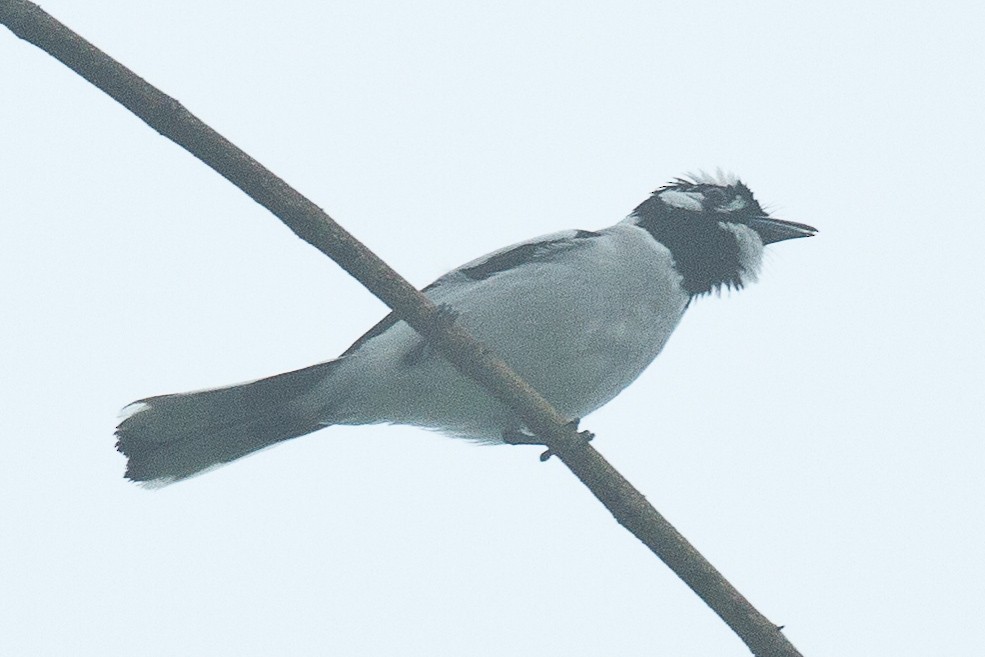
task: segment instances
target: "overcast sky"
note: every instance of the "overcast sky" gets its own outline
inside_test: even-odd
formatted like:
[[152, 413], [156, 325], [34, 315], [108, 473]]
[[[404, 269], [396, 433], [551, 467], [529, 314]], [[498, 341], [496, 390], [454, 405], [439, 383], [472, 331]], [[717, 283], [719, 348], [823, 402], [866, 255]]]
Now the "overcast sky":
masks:
[[[45, 9], [186, 106], [319, 204], [417, 285], [494, 248], [550, 231], [611, 225], [667, 180], [697, 169], [735, 171], [777, 216], [818, 226], [819, 236], [771, 246], [760, 283], [739, 293], [699, 299], [653, 366], [618, 399], [583, 421], [600, 449], [806, 655], [975, 655], [985, 650], [982, 545], [985, 534], [985, 305], [982, 290], [985, 190], [985, 10], [980, 2], [393, 2], [168, 2], [46, 0]], [[406, 427], [331, 428], [161, 491], [126, 483], [112, 434], [120, 407], [137, 398], [259, 378], [334, 357], [386, 312], [381, 303], [243, 194], [43, 52], [0, 32], [0, 655], [371, 655], [744, 656], [746, 648], [668, 569], [620, 527], [556, 459], [542, 465], [534, 447], [478, 447]]]

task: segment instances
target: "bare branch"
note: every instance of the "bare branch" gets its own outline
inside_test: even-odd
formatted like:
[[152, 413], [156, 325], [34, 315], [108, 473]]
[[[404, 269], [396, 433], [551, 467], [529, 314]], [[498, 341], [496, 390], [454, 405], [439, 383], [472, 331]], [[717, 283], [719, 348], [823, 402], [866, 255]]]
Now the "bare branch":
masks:
[[333, 259], [439, 349], [448, 360], [520, 414], [527, 424], [613, 514], [618, 521], [642, 541], [693, 589], [740, 637], [756, 656], [764, 657], [792, 657], [801, 655], [773, 624], [764, 617], [651, 506], [642, 495], [578, 434], [576, 429], [500, 359], [491, 353], [391, 268], [309, 200], [185, 109], [180, 103], [156, 89], [33, 4], [24, 0], [0, 0], [0, 20], [17, 36], [41, 48], [121, 103], [154, 129], [189, 151], [278, 217], [301, 238]]

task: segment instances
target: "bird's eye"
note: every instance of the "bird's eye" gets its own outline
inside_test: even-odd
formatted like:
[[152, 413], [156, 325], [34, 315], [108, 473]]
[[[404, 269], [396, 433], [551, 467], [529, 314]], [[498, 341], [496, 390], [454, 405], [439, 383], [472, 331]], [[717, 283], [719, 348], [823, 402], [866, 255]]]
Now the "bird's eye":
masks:
[[704, 197], [707, 204], [713, 207], [717, 207], [725, 204], [728, 199], [724, 190], [718, 187], [710, 187], [704, 191]]

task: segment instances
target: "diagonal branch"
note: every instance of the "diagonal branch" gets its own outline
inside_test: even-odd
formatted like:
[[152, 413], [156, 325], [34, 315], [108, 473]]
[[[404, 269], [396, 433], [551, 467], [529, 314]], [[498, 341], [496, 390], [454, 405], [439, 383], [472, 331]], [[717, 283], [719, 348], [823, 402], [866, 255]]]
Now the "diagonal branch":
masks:
[[278, 217], [301, 238], [334, 260], [436, 346], [450, 362], [520, 414], [528, 425], [612, 513], [617, 520], [652, 550], [736, 632], [756, 656], [764, 657], [792, 657], [801, 655], [773, 624], [764, 617], [651, 506], [642, 495], [578, 434], [576, 429], [500, 359], [473, 338], [438, 307], [308, 199], [186, 110], [180, 103], [160, 91], [27, 0], [0, 0], [0, 20], [17, 36], [41, 48], [128, 108], [154, 129], [189, 151]]

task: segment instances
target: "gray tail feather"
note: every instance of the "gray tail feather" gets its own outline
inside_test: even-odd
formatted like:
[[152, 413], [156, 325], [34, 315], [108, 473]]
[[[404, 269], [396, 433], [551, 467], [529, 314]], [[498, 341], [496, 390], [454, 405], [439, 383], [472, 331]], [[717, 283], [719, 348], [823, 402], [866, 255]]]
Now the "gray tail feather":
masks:
[[133, 402], [125, 411], [134, 411], [116, 427], [116, 448], [128, 458], [125, 476], [131, 480], [156, 485], [165, 485], [232, 461], [279, 442], [310, 433], [324, 426], [312, 412], [306, 413], [296, 401], [328, 376], [336, 361], [330, 361], [302, 369], [239, 385], [197, 392], [157, 396]]

